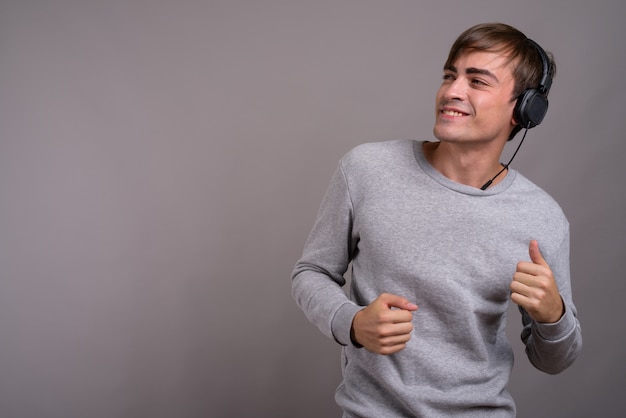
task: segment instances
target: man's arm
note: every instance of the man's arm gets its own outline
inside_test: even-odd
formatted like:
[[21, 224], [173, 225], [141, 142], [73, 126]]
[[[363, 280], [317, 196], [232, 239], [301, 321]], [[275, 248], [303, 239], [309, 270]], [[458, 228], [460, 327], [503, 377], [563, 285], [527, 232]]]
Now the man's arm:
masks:
[[530, 262], [519, 262], [511, 286], [511, 300], [518, 304], [522, 315], [523, 328], [521, 338], [525, 345], [528, 358], [536, 368], [550, 374], [557, 374], [569, 367], [577, 357], [582, 347], [582, 339], [580, 325], [576, 317], [576, 310], [572, 302], [569, 274], [569, 236], [566, 236], [559, 254], [555, 259], [557, 278], [541, 253], [536, 241], [531, 241], [529, 248]]
[[362, 308], [349, 300], [342, 288], [346, 282], [344, 277], [356, 247], [357, 238], [352, 235], [353, 210], [346, 178], [340, 165], [335, 172], [320, 206], [315, 223], [306, 241], [302, 256], [295, 265], [292, 275], [292, 295], [297, 304], [303, 311], [309, 320], [321, 330], [323, 334], [343, 345], [351, 344], [350, 329], [355, 314]]

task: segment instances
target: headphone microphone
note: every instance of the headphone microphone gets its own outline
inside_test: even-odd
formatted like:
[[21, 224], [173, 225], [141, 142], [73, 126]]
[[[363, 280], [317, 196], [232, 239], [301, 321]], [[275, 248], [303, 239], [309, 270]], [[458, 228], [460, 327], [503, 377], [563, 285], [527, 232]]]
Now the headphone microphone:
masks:
[[497, 174], [481, 187], [481, 190], [486, 190], [499, 175], [507, 169], [517, 154], [524, 140], [529, 129], [539, 125], [542, 121], [548, 109], [548, 100], [547, 96], [552, 84], [552, 78], [550, 74], [551, 67], [549, 57], [542, 47], [532, 40], [527, 37], [527, 41], [537, 50], [542, 62], [542, 76], [537, 87], [527, 89], [518, 96], [513, 112], [513, 116], [519, 128], [525, 129], [523, 136], [515, 151], [510, 159]]

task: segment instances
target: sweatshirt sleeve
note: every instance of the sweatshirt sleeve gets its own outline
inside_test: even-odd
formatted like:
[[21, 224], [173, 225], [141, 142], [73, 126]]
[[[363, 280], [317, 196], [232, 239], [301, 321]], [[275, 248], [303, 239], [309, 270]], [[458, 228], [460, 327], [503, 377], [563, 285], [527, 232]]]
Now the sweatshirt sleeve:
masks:
[[292, 294], [295, 301], [305, 314], [307, 318], [327, 336], [344, 345], [350, 344], [350, 329], [354, 315], [362, 308], [350, 301], [343, 289], [346, 282], [344, 277], [356, 247], [357, 238], [352, 236], [353, 208], [345, 176], [340, 164], [335, 172], [319, 209], [315, 223], [306, 241], [302, 256], [297, 262], [292, 273]]
[[569, 265], [569, 228], [556, 253], [546, 258], [554, 274], [565, 308], [564, 314], [558, 322], [550, 324], [535, 322], [523, 308], [519, 308], [522, 315], [523, 328], [521, 334], [521, 338], [525, 345], [526, 354], [534, 367], [548, 374], [557, 374], [565, 370], [574, 362], [582, 348], [582, 337], [580, 324], [577, 318], [577, 311], [572, 300]]

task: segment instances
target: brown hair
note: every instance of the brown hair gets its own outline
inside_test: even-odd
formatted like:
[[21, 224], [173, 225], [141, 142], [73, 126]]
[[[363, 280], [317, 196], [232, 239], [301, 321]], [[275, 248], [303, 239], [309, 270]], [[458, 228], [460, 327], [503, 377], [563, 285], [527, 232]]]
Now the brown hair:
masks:
[[[522, 32], [511, 26], [501, 23], [484, 23], [473, 26], [462, 33], [453, 44], [444, 67], [449, 68], [463, 54], [473, 51], [483, 51], [500, 52], [509, 56], [508, 63], [517, 61], [513, 71], [515, 82], [512, 101], [528, 88], [534, 88], [539, 85], [543, 72], [543, 65], [541, 57], [536, 48]], [[552, 54], [547, 52], [550, 65], [550, 76], [554, 79], [556, 68]]]

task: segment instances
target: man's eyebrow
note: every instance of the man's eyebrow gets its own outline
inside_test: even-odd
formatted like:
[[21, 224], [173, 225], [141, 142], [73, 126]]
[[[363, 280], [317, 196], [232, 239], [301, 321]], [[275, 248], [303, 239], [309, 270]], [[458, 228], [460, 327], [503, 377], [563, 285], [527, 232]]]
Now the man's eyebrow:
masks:
[[[465, 70], [466, 75], [467, 74], [478, 74], [483, 75], [489, 77], [493, 79], [497, 82], [499, 81], [497, 77], [491, 72], [489, 70], [472, 67], [470, 67]], [[458, 73], [458, 72], [457, 68], [453, 65], [449, 65], [444, 67], [444, 71], [449, 71], [454, 73]]]
[[485, 69], [481, 69], [473, 67], [470, 67], [466, 69], [466, 74], [478, 74], [483, 75], [489, 77], [493, 79], [497, 82], [499, 81], [497, 77], [491, 72]]

